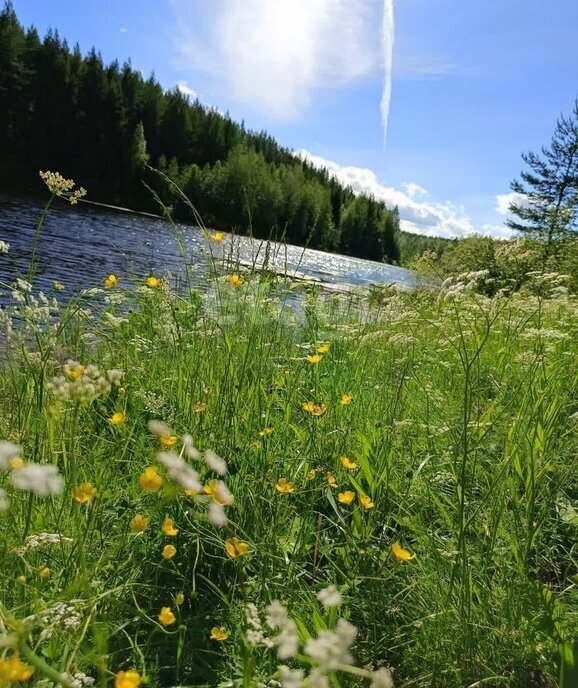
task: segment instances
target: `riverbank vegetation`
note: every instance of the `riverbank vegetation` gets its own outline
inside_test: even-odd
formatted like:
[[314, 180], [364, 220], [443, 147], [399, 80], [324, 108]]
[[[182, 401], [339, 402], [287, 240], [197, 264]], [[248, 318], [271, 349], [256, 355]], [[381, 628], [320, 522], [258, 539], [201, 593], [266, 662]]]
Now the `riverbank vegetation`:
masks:
[[[483, 686], [570, 688], [576, 685], [578, 475], [576, 471], [576, 305], [564, 275], [535, 270], [516, 291], [487, 288], [492, 278], [484, 269], [452, 278], [439, 289], [376, 288], [371, 294], [325, 294], [316, 287], [298, 286], [266, 271], [252, 272], [216, 259], [204, 293], [187, 288], [186, 277], [177, 290], [167, 274], [103, 275], [102, 283], [57, 303], [60, 293], [36, 293], [33, 260], [29, 274], [2, 289], [10, 296], [1, 309], [0, 426], [0, 684], [137, 687], [146, 681], [152, 686], [361, 686], [409, 688]], [[66, 198], [75, 190], [56, 175], [43, 175], [51, 190]], [[227, 237], [206, 232], [207, 251]]]

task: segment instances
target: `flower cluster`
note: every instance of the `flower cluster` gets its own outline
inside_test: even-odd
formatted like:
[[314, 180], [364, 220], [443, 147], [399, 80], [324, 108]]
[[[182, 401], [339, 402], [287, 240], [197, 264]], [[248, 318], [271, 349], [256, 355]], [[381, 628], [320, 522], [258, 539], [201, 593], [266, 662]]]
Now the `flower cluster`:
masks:
[[109, 369], [104, 376], [96, 365], [83, 365], [76, 361], [68, 359], [63, 367], [64, 375], [55, 377], [47, 383], [47, 391], [60, 401], [72, 400], [84, 402], [89, 402], [104, 394], [109, 393], [113, 385], [118, 387], [122, 380], [123, 372], [117, 369]]
[[49, 190], [53, 195], [65, 198], [73, 205], [77, 203], [79, 199], [85, 196], [87, 192], [83, 187], [74, 188], [76, 184], [74, 180], [64, 178], [60, 173], [48, 171], [44, 172], [40, 171], [40, 176], [47, 186]]

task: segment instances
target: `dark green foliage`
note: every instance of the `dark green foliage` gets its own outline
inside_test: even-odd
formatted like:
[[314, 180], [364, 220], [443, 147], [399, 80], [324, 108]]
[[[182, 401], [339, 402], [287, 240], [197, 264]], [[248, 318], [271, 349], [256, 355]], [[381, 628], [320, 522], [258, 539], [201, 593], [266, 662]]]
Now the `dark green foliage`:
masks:
[[514, 192], [522, 194], [527, 198], [527, 202], [513, 204], [510, 209], [515, 217], [506, 223], [512, 228], [545, 240], [545, 253], [546, 259], [554, 247], [556, 240], [578, 232], [578, 99], [569, 118], [563, 116], [558, 119], [550, 147], [543, 147], [541, 156], [533, 152], [521, 155], [528, 168], [521, 173], [521, 179], [512, 182], [511, 187]]
[[9, 1], [0, 15], [0, 180], [13, 186], [33, 188], [38, 185], [38, 170], [57, 170], [89, 189], [91, 199], [155, 212], [159, 209], [143, 182], [152, 187], [164, 204], [172, 207], [177, 219], [195, 221], [190, 211], [166, 181], [147, 168], [147, 164], [164, 172], [191, 200], [207, 225], [262, 237], [273, 237], [293, 243], [388, 262], [407, 261], [398, 244], [398, 214], [373, 198], [357, 197], [323, 170], [319, 170], [281, 146], [265, 132], [249, 132], [228, 117], [191, 100], [176, 89], [165, 92], [153, 76], [145, 80], [129, 63], [105, 65], [95, 49], [83, 57], [77, 45], [73, 50], [52, 30], [41, 41], [35, 29], [23, 29]]

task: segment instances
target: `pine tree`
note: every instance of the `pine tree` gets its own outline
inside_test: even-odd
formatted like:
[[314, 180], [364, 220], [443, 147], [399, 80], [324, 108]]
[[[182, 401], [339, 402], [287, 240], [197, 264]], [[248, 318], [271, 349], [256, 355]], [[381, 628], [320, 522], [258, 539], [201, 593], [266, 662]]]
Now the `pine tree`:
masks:
[[523, 196], [524, 201], [511, 204], [510, 209], [515, 217], [507, 221], [507, 225], [512, 229], [530, 234], [545, 240], [545, 257], [551, 255], [555, 241], [576, 232], [578, 228], [578, 99], [576, 99], [571, 117], [560, 116], [550, 146], [542, 148], [542, 156], [532, 152], [521, 155], [529, 169], [522, 172], [519, 180], [512, 181], [511, 187], [514, 192]]

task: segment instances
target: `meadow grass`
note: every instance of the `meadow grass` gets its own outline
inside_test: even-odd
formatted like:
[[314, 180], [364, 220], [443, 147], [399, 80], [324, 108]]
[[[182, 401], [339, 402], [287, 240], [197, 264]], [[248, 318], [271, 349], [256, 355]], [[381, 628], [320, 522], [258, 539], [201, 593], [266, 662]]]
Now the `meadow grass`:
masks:
[[485, 686], [576, 686], [574, 638], [578, 627], [576, 418], [576, 299], [564, 292], [559, 275], [536, 275], [525, 292], [486, 298], [474, 290], [481, 273], [451, 280], [440, 289], [377, 288], [370, 294], [327, 294], [261, 270], [242, 272], [216, 260], [204, 291], [174, 286], [166, 276], [114, 277], [57, 305], [20, 280], [3, 310], [0, 385], [0, 572], [0, 686], [21, 680], [34, 685], [165, 686], [376, 686], [446, 687]]

